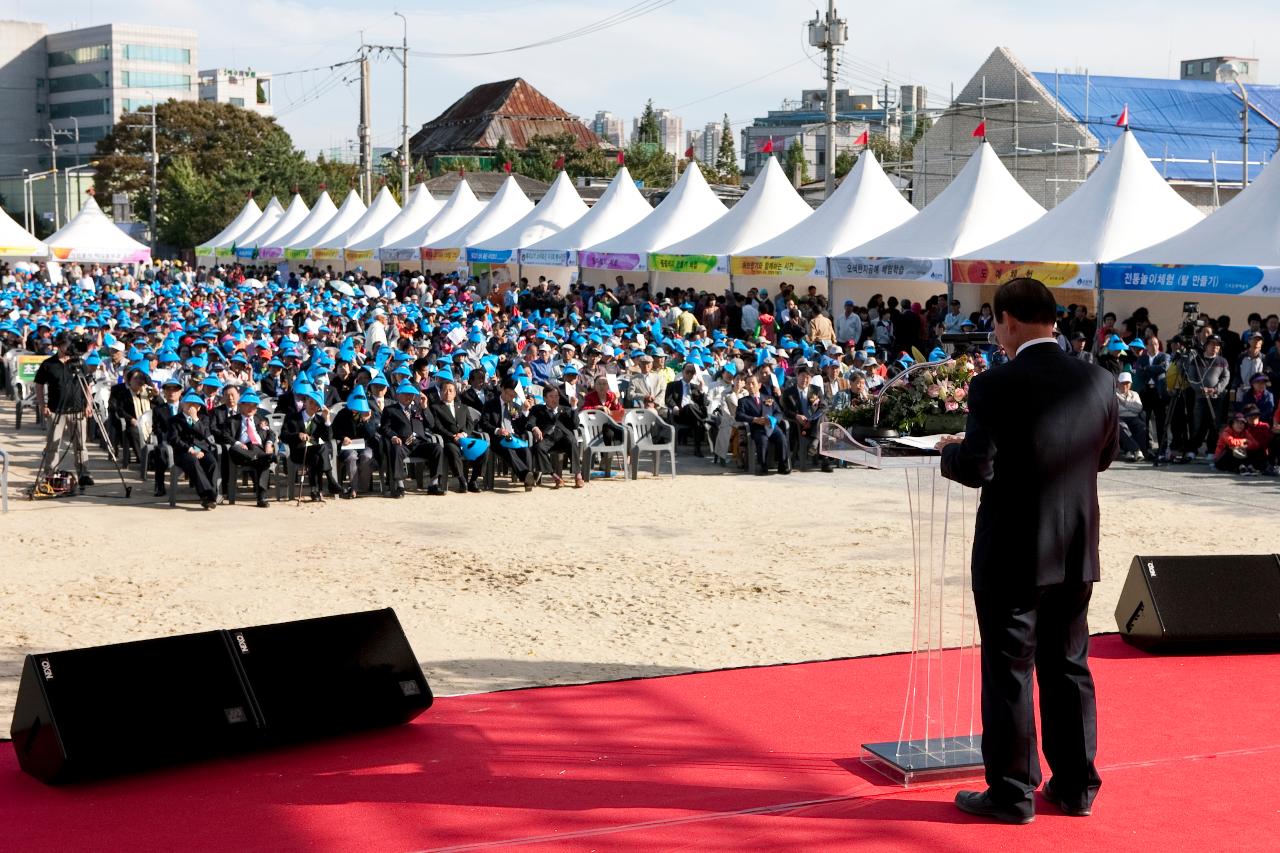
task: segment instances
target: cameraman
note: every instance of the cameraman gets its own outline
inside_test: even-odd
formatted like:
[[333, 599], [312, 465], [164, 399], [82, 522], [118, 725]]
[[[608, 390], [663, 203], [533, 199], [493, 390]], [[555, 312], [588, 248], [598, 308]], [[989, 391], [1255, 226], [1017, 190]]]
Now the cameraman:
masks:
[[1212, 454], [1228, 401], [1227, 389], [1230, 379], [1230, 367], [1226, 359], [1220, 355], [1221, 339], [1214, 334], [1204, 339], [1203, 353], [1199, 355], [1193, 354], [1187, 372], [1187, 378], [1195, 394], [1195, 406], [1192, 412], [1192, 419], [1189, 452], [1194, 453], [1202, 442], [1206, 445], [1207, 451]]
[[94, 485], [85, 465], [86, 425], [91, 413], [91, 402], [86, 398], [81, 381], [84, 377], [83, 354], [88, 343], [66, 331], [61, 331], [55, 339], [56, 353], [41, 363], [34, 380], [36, 384], [45, 387], [45, 405], [43, 412], [46, 424], [46, 441], [45, 456], [48, 471], [56, 471], [61, 460], [56, 454], [65, 437], [69, 442], [73, 451], [76, 471], [80, 486]]

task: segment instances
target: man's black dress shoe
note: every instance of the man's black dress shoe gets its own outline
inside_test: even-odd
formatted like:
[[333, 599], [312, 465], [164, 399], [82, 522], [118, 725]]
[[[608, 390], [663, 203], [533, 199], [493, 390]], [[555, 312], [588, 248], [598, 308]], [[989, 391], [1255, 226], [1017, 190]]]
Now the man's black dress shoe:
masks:
[[1091, 815], [1091, 806], [1087, 806], [1081, 807], [1070, 803], [1062, 799], [1052, 787], [1050, 783], [1046, 783], [1041, 792], [1044, 799], [1053, 805], [1065, 814], [1069, 816], [1078, 817], [1086, 817]]
[[991, 800], [987, 792], [967, 791], [961, 791], [956, 795], [955, 802], [958, 808], [967, 813], [982, 817], [987, 817], [1004, 823], [1017, 824], [1027, 824], [1033, 821], [1035, 816], [1033, 811], [1020, 811], [1015, 807], [996, 803]]

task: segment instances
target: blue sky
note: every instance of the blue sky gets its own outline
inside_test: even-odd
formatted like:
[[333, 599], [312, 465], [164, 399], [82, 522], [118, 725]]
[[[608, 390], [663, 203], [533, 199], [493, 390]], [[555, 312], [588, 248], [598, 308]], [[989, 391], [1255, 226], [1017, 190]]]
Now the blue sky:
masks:
[[[629, 122], [648, 98], [683, 115], [688, 130], [726, 114], [738, 125], [823, 82], [818, 58], [807, 45], [805, 26], [820, 0], [677, 0], [650, 14], [595, 35], [525, 51], [467, 58], [410, 57], [410, 127], [415, 130], [476, 84], [520, 75], [564, 107], [588, 119], [599, 109], [609, 109]], [[841, 86], [864, 92], [883, 84], [921, 83], [928, 87], [931, 104], [945, 105], [952, 82], [959, 89], [996, 45], [1006, 45], [1032, 70], [1089, 68], [1095, 75], [1176, 76], [1177, 60], [1223, 53], [1259, 56], [1263, 82], [1280, 82], [1280, 4], [1248, 1], [1233, 3], [1230, 14], [1206, 14], [1203, 2], [1139, 0], [1125, 4], [1079, 0], [1069, 6], [993, 0], [924, 1], [906, 10], [900, 4], [844, 4], [838, 11], [850, 21], [850, 45], [843, 58]], [[362, 30], [371, 43], [400, 44], [402, 27], [397, 8], [408, 17], [410, 49], [449, 53], [504, 49], [564, 33], [634, 5], [638, 0], [420, 0], [416, 2], [298, 0], [130, 0], [129, 4], [66, 0], [55, 5], [31, 0], [0, 0], [0, 15], [9, 19], [42, 20], [55, 30], [110, 21], [188, 27], [199, 31], [200, 67], [250, 67], [275, 72], [313, 68], [348, 59], [355, 54]], [[359, 92], [347, 67], [334, 78], [328, 70], [277, 78], [274, 96], [281, 123], [308, 152], [347, 144], [355, 135]], [[373, 64], [374, 140], [379, 146], [398, 143], [402, 77], [398, 63], [384, 60]]]

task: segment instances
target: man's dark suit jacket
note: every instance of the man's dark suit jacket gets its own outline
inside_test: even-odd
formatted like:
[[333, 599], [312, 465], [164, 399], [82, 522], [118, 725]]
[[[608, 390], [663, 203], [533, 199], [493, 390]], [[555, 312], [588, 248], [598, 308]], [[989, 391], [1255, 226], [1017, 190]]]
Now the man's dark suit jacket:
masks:
[[442, 438], [446, 444], [457, 444], [457, 440], [453, 437], [458, 433], [470, 433], [478, 429], [478, 424], [473, 421], [469, 407], [459, 399], [455, 399], [454, 403], [457, 411], [456, 416], [450, 414], [447, 404], [442, 401], [432, 404], [430, 408], [435, 424], [436, 431]]
[[[683, 379], [677, 379], [668, 383], [664, 395], [664, 403], [667, 408], [673, 410], [679, 410], [681, 407]], [[699, 406], [705, 408], [707, 404], [705, 394], [698, 385], [690, 385], [689, 399]]]
[[425, 410], [416, 408], [410, 413], [398, 401], [385, 406], [379, 426], [379, 431], [388, 441], [394, 437], [399, 438], [406, 445], [415, 443], [412, 439], [424, 440], [431, 433], [434, 422]]
[[801, 415], [812, 418], [812, 412], [808, 402], [808, 386], [802, 389], [794, 380], [783, 387], [781, 401], [784, 412], [790, 417]]
[[972, 560], [973, 590], [1024, 588], [1070, 582], [1098, 581], [1099, 513], [1096, 475], [1107, 468], [1118, 453], [1118, 406], [1112, 373], [1065, 354], [1055, 342], [1030, 346], [1010, 362], [975, 376], [969, 387], [969, 411], [964, 441], [942, 449], [941, 475], [970, 487], [983, 489], [977, 515]]
[[748, 423], [752, 435], [763, 432], [767, 432], [766, 426], [756, 424], [751, 421], [756, 417], [769, 416], [777, 417], [780, 423], [784, 417], [782, 412], [773, 398], [761, 395], [759, 405], [754, 398], [748, 395], [741, 398], [738, 402], [736, 413], [736, 421]]

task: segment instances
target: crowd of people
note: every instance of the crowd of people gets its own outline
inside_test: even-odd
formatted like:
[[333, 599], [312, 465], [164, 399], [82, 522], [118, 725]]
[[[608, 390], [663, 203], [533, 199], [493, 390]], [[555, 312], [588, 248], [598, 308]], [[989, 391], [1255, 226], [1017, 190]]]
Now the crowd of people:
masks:
[[[44, 390], [48, 454], [66, 448], [84, 485], [93, 484], [85, 463], [86, 425], [92, 421], [95, 389], [106, 387], [108, 440], [122, 447], [155, 446], [155, 492], [165, 494], [168, 465], [178, 466], [209, 509], [237, 476], [249, 476], [264, 508], [269, 475], [283, 466], [303, 472], [314, 500], [357, 497], [378, 481], [396, 498], [416, 481], [431, 495], [482, 490], [490, 459], [508, 470], [516, 487], [587, 485], [590, 473], [579, 457], [579, 425], [589, 423], [598, 442], [622, 446], [628, 409], [655, 413], [655, 440], [683, 440], [696, 458], [787, 474], [798, 462], [830, 472], [830, 460], [816, 455], [816, 427], [829, 411], [867, 401], [888, 379], [922, 359], [935, 361], [957, 351], [944, 334], [991, 332], [995, 323], [989, 304], [968, 312], [942, 294], [921, 303], [880, 296], [830, 307], [818, 287], [712, 293], [689, 288], [654, 291], [618, 276], [613, 286], [561, 285], [546, 279], [496, 283], [428, 271], [372, 276], [308, 268], [286, 274], [255, 266], [195, 267], [165, 262], [139, 269], [69, 265], [54, 282], [47, 271], [0, 268], [0, 348], [49, 356], [34, 379]], [[1121, 322], [1109, 313], [1098, 322], [1083, 305], [1060, 308], [1059, 345], [1116, 373], [1128, 460], [1190, 461], [1203, 452], [1222, 470], [1275, 473], [1275, 403], [1268, 386], [1280, 367], [1278, 318], [1251, 317], [1245, 333], [1232, 333], [1226, 318], [1194, 318], [1165, 345], [1142, 311]], [[978, 372], [1007, 358], [992, 342], [966, 352]]]

